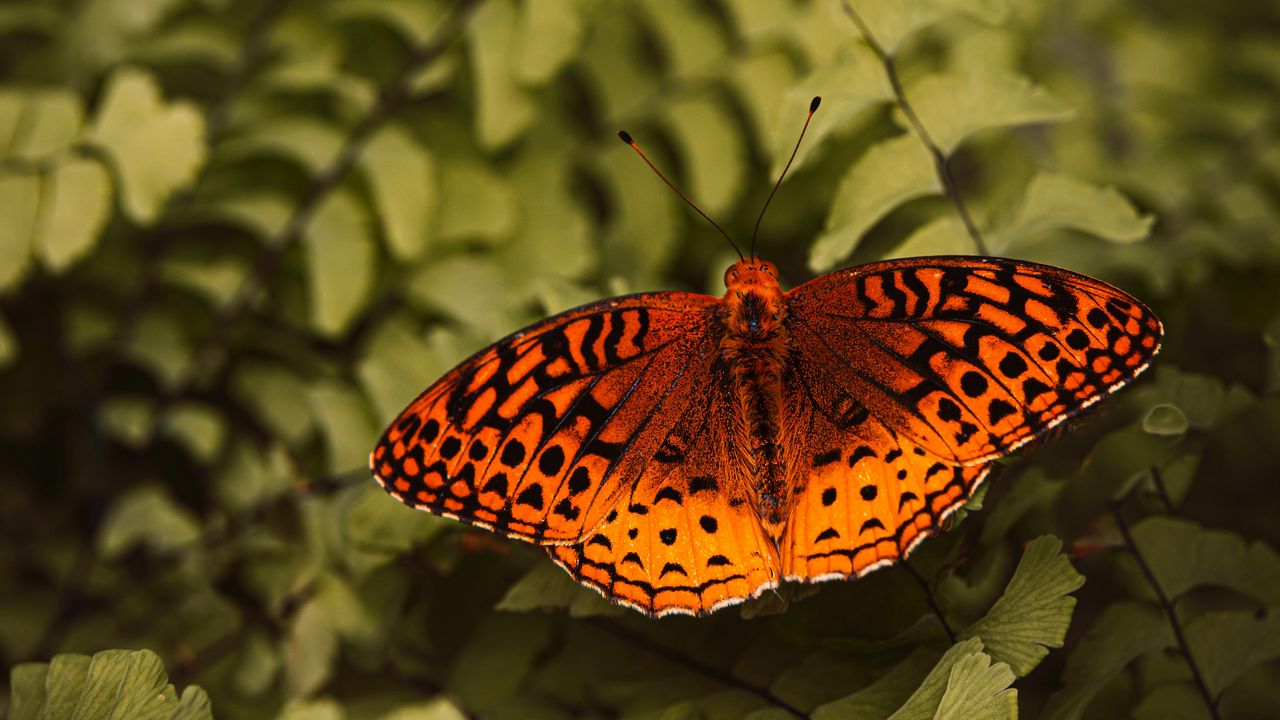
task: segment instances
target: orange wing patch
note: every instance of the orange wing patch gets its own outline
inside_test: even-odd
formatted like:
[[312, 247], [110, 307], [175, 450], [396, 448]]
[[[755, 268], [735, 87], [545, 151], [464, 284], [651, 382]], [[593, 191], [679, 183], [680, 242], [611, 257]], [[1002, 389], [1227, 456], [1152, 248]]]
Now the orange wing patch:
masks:
[[891, 430], [868, 423], [859, 428], [863, 437], [839, 436], [833, 432], [817, 432], [807, 469], [797, 469], [806, 480], [802, 490], [796, 494], [780, 550], [784, 578], [793, 581], [812, 582], [859, 576], [902, 560], [921, 541], [936, 532], [942, 520], [963, 504], [987, 475], [991, 465], [960, 466], [944, 462], [904, 436], [895, 435]]
[[722, 378], [715, 378], [703, 397], [715, 398], [709, 402], [692, 404], [681, 420], [664, 439], [634, 490], [609, 512], [604, 523], [580, 544], [548, 548], [551, 557], [573, 576], [609, 598], [647, 614], [658, 616], [673, 614], [703, 615], [755, 596], [778, 585], [778, 562], [773, 542], [765, 536], [748, 491], [725, 460], [726, 434], [732, 423], [732, 396]]
[[1154, 314], [1133, 297], [1105, 283], [1057, 268], [996, 258], [920, 258], [867, 265], [826, 275], [791, 291], [788, 304], [793, 345], [799, 356], [800, 370], [826, 405], [873, 416], [936, 456], [955, 464], [972, 465], [1003, 456], [1121, 387], [1144, 370], [1158, 350], [1163, 328]]
[[392, 496], [409, 505], [526, 540], [547, 544], [577, 542], [598, 523], [632, 483], [696, 391], [705, 384], [714, 338], [714, 298], [682, 293], [663, 293], [616, 298], [569, 311], [512, 335], [471, 357], [427, 390], [392, 423], [374, 449], [370, 462], [376, 479]]

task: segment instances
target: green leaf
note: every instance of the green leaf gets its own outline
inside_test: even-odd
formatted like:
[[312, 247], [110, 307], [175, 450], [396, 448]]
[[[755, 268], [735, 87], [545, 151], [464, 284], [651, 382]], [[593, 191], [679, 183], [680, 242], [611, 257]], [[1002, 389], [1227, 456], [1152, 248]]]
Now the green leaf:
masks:
[[424, 545], [450, 526], [448, 522], [428, 513], [416, 510], [396, 501], [370, 480], [359, 492], [359, 499], [355, 501], [345, 519], [346, 538], [354, 547], [366, 552], [379, 554], [388, 559], [418, 546]]
[[304, 240], [307, 262], [312, 325], [318, 332], [332, 337], [344, 333], [364, 307], [373, 283], [376, 252], [368, 217], [360, 204], [349, 193], [337, 192], [324, 199], [307, 228]]
[[1189, 682], [1177, 682], [1157, 687], [1134, 708], [1131, 717], [1135, 720], [1213, 720], [1197, 687]]
[[299, 699], [288, 702], [279, 715], [279, 720], [346, 720], [346, 714], [343, 707], [338, 702], [331, 699], [311, 700], [303, 700]]
[[247, 361], [237, 367], [231, 382], [231, 391], [234, 397], [247, 408], [271, 431], [272, 435], [288, 444], [295, 444], [305, 439], [313, 427], [307, 384], [299, 375], [283, 367], [262, 362]]
[[[288, 460], [288, 456], [282, 447], [277, 446], [265, 452], [245, 441], [234, 443], [223, 466], [217, 475], [214, 491], [220, 506], [226, 510], [242, 512], [251, 509], [289, 489], [296, 472]], [[302, 403], [306, 405], [305, 394]]]
[[447, 368], [440, 363], [433, 348], [404, 317], [395, 317], [372, 331], [356, 370], [364, 390], [370, 398], [378, 423], [389, 423], [430, 382], [442, 374]]
[[628, 611], [621, 606], [609, 602], [597, 593], [576, 582], [562, 569], [550, 562], [540, 562], [509, 588], [494, 609], [511, 612], [526, 612], [534, 610], [567, 609], [570, 617], [609, 616], [624, 616]]
[[746, 172], [745, 162], [746, 146], [736, 119], [726, 111], [724, 103], [715, 95], [703, 94], [671, 104], [666, 119], [685, 163], [688, 192], [703, 209], [713, 217], [729, 213], [742, 188]]
[[189, 369], [188, 363], [193, 349], [189, 335], [190, 327], [175, 307], [163, 304], [153, 304], [144, 309], [125, 350], [128, 357], [153, 371], [164, 387], [173, 387]]
[[1042, 88], [1033, 84], [1025, 77], [991, 68], [970, 71], [963, 69], [946, 74], [925, 76], [906, 88], [905, 94], [925, 129], [944, 155], [950, 156], [966, 138], [980, 131], [994, 128], [1062, 121], [1071, 117], [1071, 111]]
[[438, 698], [432, 700], [422, 701], [400, 706], [393, 710], [381, 716], [379, 720], [466, 720], [468, 716], [461, 711], [449, 698]]
[[917, 647], [909, 656], [871, 684], [855, 693], [820, 706], [811, 713], [812, 720], [841, 720], [845, 718], [886, 718], [903, 704], [926, 677], [939, 658], [938, 653], [923, 647]]
[[517, 10], [512, 0], [496, 0], [484, 3], [474, 12], [467, 35], [475, 89], [475, 122], [477, 138], [482, 147], [492, 150], [505, 146], [521, 135], [533, 119], [535, 106], [532, 97], [516, 81], [512, 48], [518, 40]]
[[1004, 663], [992, 664], [991, 657], [978, 653], [961, 658], [952, 669], [946, 691], [934, 716], [935, 720], [1014, 720], [1018, 717], [1017, 700], [1017, 691], [1010, 687], [1015, 678], [1014, 672]]
[[832, 203], [824, 232], [811, 246], [808, 266], [817, 273], [829, 270], [851, 254], [864, 234], [878, 221], [898, 206], [914, 199], [943, 192], [931, 155], [918, 139], [908, 133], [874, 145], [851, 167], [842, 180]]
[[39, 712], [46, 699], [46, 681], [49, 671], [48, 663], [19, 663], [10, 669], [10, 694], [7, 717], [11, 720], [38, 720]]
[[1026, 676], [1048, 653], [1048, 648], [1062, 647], [1076, 601], [1068, 594], [1083, 586], [1084, 577], [1077, 573], [1061, 550], [1061, 541], [1053, 536], [1046, 535], [1033, 540], [1027, 547], [1004, 593], [985, 616], [963, 632], [961, 637], [980, 637], [992, 657], [1007, 664], [1020, 676]]
[[1226, 691], [1246, 672], [1260, 664], [1280, 658], [1280, 607], [1273, 606], [1256, 612], [1246, 611], [1221, 611], [1205, 613], [1188, 623], [1185, 631], [1188, 643], [1212, 695], [1219, 698]]
[[1006, 13], [1005, 3], [1000, 0], [981, 2], [957, 2], [953, 0], [917, 0], [907, 3], [890, 0], [846, 0], [867, 27], [876, 41], [891, 57], [903, 42], [921, 30], [962, 11], [987, 22], [1000, 22]]
[[[108, 697], [115, 694], [116, 700], [110, 707], [110, 713], [106, 716], [113, 720], [168, 720], [177, 699], [175, 690], [167, 681], [167, 676], [162, 660], [152, 652], [144, 651], [130, 652], [119, 683], [112, 682], [115, 672], [104, 673], [108, 680], [103, 687]], [[90, 695], [94, 687], [96, 658], [90, 669], [90, 683], [85, 695]], [[97, 713], [86, 715], [93, 718]]]
[[360, 19], [382, 23], [396, 30], [415, 45], [425, 44], [447, 14], [448, 7], [446, 3], [438, 2], [423, 3], [418, 0], [344, 0], [344, 2], [326, 7], [325, 12], [331, 12], [336, 19], [345, 20]]
[[226, 307], [240, 290], [248, 275], [245, 261], [239, 258], [230, 257], [220, 258], [189, 258], [170, 256], [161, 261], [160, 271], [165, 281], [180, 287], [185, 287], [204, 296], [217, 307]]
[[1114, 242], [1129, 243], [1146, 238], [1154, 221], [1152, 216], [1139, 214], [1130, 201], [1113, 187], [1099, 187], [1068, 175], [1041, 172], [1032, 179], [1017, 209], [1011, 218], [993, 231], [992, 248], [1004, 253], [1025, 246], [1046, 233], [1057, 229], [1070, 229]]
[[83, 109], [80, 97], [65, 88], [16, 93], [8, 91], [0, 91], [0, 136], [0, 157], [18, 157], [33, 160], [39, 160], [67, 149], [75, 138], [83, 122]]
[[109, 216], [111, 197], [109, 173], [97, 162], [89, 159], [73, 158], [57, 164], [46, 181], [41, 222], [33, 244], [47, 266], [57, 272], [63, 271], [91, 250]]
[[670, 75], [676, 78], [692, 80], [713, 74], [729, 49], [725, 31], [714, 15], [695, 3], [671, 3], [660, 0], [642, 0], [635, 5], [643, 9], [646, 23], [655, 36], [667, 60]]
[[451, 158], [441, 166], [439, 237], [442, 242], [457, 244], [461, 241], [483, 240], [492, 242], [509, 238], [516, 228], [518, 220], [517, 198], [510, 184], [490, 167], [474, 161]]
[[0, 174], [0, 217], [4, 217], [4, 222], [0, 222], [0, 292], [16, 285], [24, 277], [29, 265], [40, 202], [41, 183], [37, 175], [10, 175]]
[[100, 404], [98, 421], [106, 434], [130, 448], [140, 448], [150, 441], [155, 409], [153, 402], [150, 398], [128, 396], [111, 398]]
[[[10, 707], [11, 717], [15, 720], [38, 718], [42, 720], [128, 720], [211, 720], [212, 713], [203, 690], [190, 685], [179, 702], [174, 686], [169, 684], [161, 659], [150, 650], [107, 650], [90, 657], [81, 655], [58, 655], [47, 665], [33, 666], [47, 670], [47, 674], [29, 668], [22, 673], [24, 682], [34, 681], [39, 673], [44, 684], [39, 706], [31, 704], [33, 688], [25, 688], [23, 707]], [[195, 702], [200, 697], [205, 698], [203, 703]]]
[[944, 216], [934, 219], [914, 232], [901, 244], [894, 249], [890, 256], [897, 257], [914, 257], [932, 255], [967, 255], [976, 254], [976, 246], [961, 221], [957, 218]]
[[516, 692], [551, 639], [550, 627], [544, 618], [531, 614], [493, 613], [482, 619], [457, 657], [450, 672], [447, 687], [458, 696], [464, 707], [481, 714], [488, 708], [497, 705]]
[[230, 674], [230, 683], [236, 692], [247, 697], [257, 697], [271, 688], [281, 670], [281, 653], [277, 643], [263, 632], [248, 632], [240, 646]]
[[234, 160], [262, 157], [275, 157], [295, 163], [312, 175], [319, 174], [331, 163], [341, 150], [345, 142], [344, 134], [332, 125], [314, 118], [302, 117], [285, 117], [255, 122], [245, 134], [226, 141], [219, 153], [222, 158]]
[[108, 513], [98, 533], [97, 546], [99, 554], [106, 559], [118, 558], [140, 543], [157, 552], [173, 551], [194, 544], [200, 537], [200, 526], [190, 512], [175, 503], [163, 489], [153, 486], [142, 486], [129, 492], [115, 502]]
[[435, 163], [430, 153], [408, 133], [394, 126], [389, 126], [377, 134], [368, 144], [361, 161], [372, 192], [375, 207], [393, 256], [401, 260], [412, 260], [420, 257], [429, 245], [435, 217], [437, 196]]
[[332, 675], [338, 649], [337, 637], [321, 602], [315, 597], [304, 604], [293, 619], [283, 646], [285, 690], [286, 698], [299, 698], [309, 696], [324, 686]]
[[611, 143], [602, 155], [601, 162], [610, 190], [609, 197], [618, 209], [606, 236], [603, 253], [607, 269], [617, 272], [634, 281], [650, 277], [663, 266], [674, 250], [681, 221], [679, 199], [660, 183], [644, 182], [653, 179], [642, 176], [643, 167], [637, 169], [634, 153], [620, 143]]
[[168, 412], [161, 424], [161, 431], [181, 444], [198, 459], [205, 462], [212, 462], [221, 448], [227, 433], [227, 429], [224, 417], [209, 406], [188, 402], [178, 405]]
[[190, 685], [182, 692], [177, 707], [170, 716], [170, 720], [209, 720], [213, 719], [212, 702], [204, 689], [198, 686]]
[[322, 381], [312, 384], [307, 393], [312, 412], [325, 436], [328, 450], [328, 468], [330, 472], [341, 473], [367, 466], [369, 454], [375, 443], [379, 429], [374, 422], [368, 405], [360, 394], [350, 387], [335, 381]]
[[119, 180], [124, 211], [135, 222], [149, 224], [157, 218], [164, 203], [174, 191], [192, 182], [205, 159], [204, 124], [198, 109], [190, 103], [183, 101], [165, 104], [155, 80], [148, 74], [135, 68], [121, 68], [111, 75], [90, 136], [91, 141], [103, 147], [110, 156]]
[[[797, 81], [796, 71], [786, 53], [778, 49], [763, 49], [733, 66], [733, 74], [730, 79], [736, 99], [742, 104], [750, 124], [752, 139], [773, 159], [783, 148], [775, 148], [770, 142], [776, 120], [779, 125], [778, 130], [780, 134], [785, 132], [787, 108], [799, 118], [805, 107], [803, 101], [792, 108], [789, 103], [779, 104], [779, 98], [790, 98], [788, 91]], [[733, 6], [734, 10], [756, 6], [740, 4]], [[790, 148], [784, 151], [789, 156]]]
[[45, 679], [45, 703], [41, 711], [40, 720], [65, 720], [72, 717], [87, 683], [92, 658], [86, 655], [72, 654], [62, 654], [54, 657], [49, 665], [49, 672]]
[[542, 85], [552, 79], [562, 67], [571, 61], [578, 49], [586, 29], [577, 0], [542, 0], [538, 2], [522, 2], [519, 21], [520, 29], [516, 38], [515, 63], [516, 74], [520, 82], [530, 85]]
[[785, 102], [770, 101], [772, 120], [770, 138], [771, 176], [777, 176], [790, 158], [811, 99], [817, 95], [823, 98], [820, 110], [813, 116], [803, 142], [797, 150], [792, 170], [805, 166], [811, 157], [820, 157], [824, 139], [846, 130], [869, 109], [892, 101], [893, 92], [880, 62], [867, 46], [860, 43], [851, 43], [843, 46], [835, 57], [814, 69], [786, 93]]
[[1043, 714], [1044, 720], [1077, 720], [1083, 717], [1093, 697], [1135, 659], [1150, 651], [1164, 648], [1173, 644], [1174, 640], [1168, 621], [1159, 608], [1145, 603], [1120, 602], [1109, 605], [1068, 656], [1063, 677], [1063, 688], [1050, 697]]
[[494, 264], [472, 256], [452, 256], [424, 266], [411, 280], [408, 292], [415, 300], [429, 308], [441, 311], [487, 338], [497, 338], [511, 332], [515, 319], [511, 311], [501, 302], [510, 284]]
[[1176, 405], [1168, 404], [1160, 404], [1152, 407], [1143, 418], [1142, 423], [1143, 430], [1150, 434], [1161, 436], [1179, 436], [1185, 434], [1189, 427], [1187, 416]]
[[[576, 285], [570, 285], [564, 280], [581, 278], [594, 268], [598, 254], [595, 229], [586, 210], [573, 199], [574, 166], [565, 160], [562, 150], [536, 137], [531, 139], [535, 144], [523, 152], [509, 174], [512, 187], [518, 193], [521, 224], [512, 241], [501, 248], [494, 259], [505, 272], [508, 285], [508, 296], [513, 304], [535, 295], [540, 298], [571, 296], [582, 290]], [[558, 311], [577, 304], [545, 307], [549, 311]], [[598, 292], [592, 290], [583, 302], [599, 298]]]
[[1226, 587], [1256, 599], [1267, 605], [1280, 607], [1280, 555], [1266, 543], [1259, 541], [1248, 543], [1232, 532], [1205, 529], [1192, 522], [1167, 516], [1153, 516], [1136, 525], [1132, 532], [1136, 544], [1168, 597], [1175, 599], [1194, 587], [1209, 586]]
[[955, 644], [937, 661], [917, 688], [900, 708], [890, 716], [888, 720], [932, 720], [947, 690], [951, 673], [959, 661], [965, 658], [982, 655], [983, 645], [978, 638], [971, 638]]

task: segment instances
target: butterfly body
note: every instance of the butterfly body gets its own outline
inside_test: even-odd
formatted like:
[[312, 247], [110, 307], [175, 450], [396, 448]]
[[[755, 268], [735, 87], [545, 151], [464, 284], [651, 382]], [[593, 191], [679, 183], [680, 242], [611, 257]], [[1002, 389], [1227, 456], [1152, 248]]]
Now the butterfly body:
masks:
[[1163, 327], [1137, 299], [1105, 283], [1062, 269], [1001, 258], [939, 257], [892, 260], [834, 272], [783, 292], [773, 265], [752, 258], [728, 268], [723, 297], [663, 291], [603, 300], [545, 319], [478, 352], [424, 391], [389, 427], [370, 456], [374, 475], [387, 491], [406, 504], [546, 546], [553, 560], [610, 599], [649, 614], [704, 614], [756, 595], [784, 580], [811, 581], [855, 577], [900, 560], [970, 496], [997, 457], [1010, 453], [1134, 379], [1157, 352]]
[[732, 436], [736, 451], [734, 455], [745, 460], [741, 465], [745, 471], [738, 481], [746, 485], [745, 494], [753, 499], [758, 515], [768, 534], [775, 539], [781, 536], [789, 494], [790, 481], [781, 433], [784, 421], [782, 378], [786, 370], [788, 337], [785, 326], [785, 296], [778, 281], [776, 268], [769, 262], [743, 259], [729, 268], [725, 275], [726, 293], [722, 300], [725, 324], [716, 362], [726, 364], [737, 399], [736, 431]]

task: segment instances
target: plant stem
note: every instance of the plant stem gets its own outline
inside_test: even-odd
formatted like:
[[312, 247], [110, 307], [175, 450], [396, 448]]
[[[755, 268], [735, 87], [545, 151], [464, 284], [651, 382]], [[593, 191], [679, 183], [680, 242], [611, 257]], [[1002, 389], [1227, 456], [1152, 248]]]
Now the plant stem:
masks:
[[863, 38], [882, 64], [895, 96], [895, 102], [905, 115], [915, 132], [932, 156], [937, 174], [947, 197], [952, 203], [980, 255], [990, 255], [987, 245], [960, 195], [947, 157], [928, 132], [906, 97], [892, 57], [885, 50], [871, 32], [869, 28], [848, 2], [843, 2], [843, 9], [857, 27]]
[[900, 565], [919, 585], [925, 596], [926, 602], [941, 624], [952, 645], [957, 642], [957, 636], [947, 621], [945, 616], [936, 601], [929, 583], [905, 558]]
[[1154, 573], [1137, 546], [1129, 527], [1123, 516], [1120, 505], [1117, 501], [1110, 506], [1112, 514], [1129, 551], [1133, 556], [1156, 596], [1169, 621], [1179, 648], [1187, 663], [1196, 685], [1213, 720], [1220, 720], [1220, 716], [1216, 703], [1199, 667], [1195, 660], [1179, 620], [1173, 603], [1160, 585]]
[[1167, 513], [1173, 513], [1175, 508], [1163, 479], [1162, 474], [1158, 466], [1154, 465], [1150, 468], [1150, 473], [1152, 481]]

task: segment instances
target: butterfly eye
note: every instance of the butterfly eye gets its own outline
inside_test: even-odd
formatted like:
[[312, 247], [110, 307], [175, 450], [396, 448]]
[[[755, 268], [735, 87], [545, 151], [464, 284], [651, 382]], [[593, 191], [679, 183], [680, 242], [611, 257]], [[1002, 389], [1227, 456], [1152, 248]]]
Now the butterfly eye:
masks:
[[724, 277], [724, 282], [726, 286], [736, 279], [738, 274], [736, 266], [730, 266], [726, 271]]

